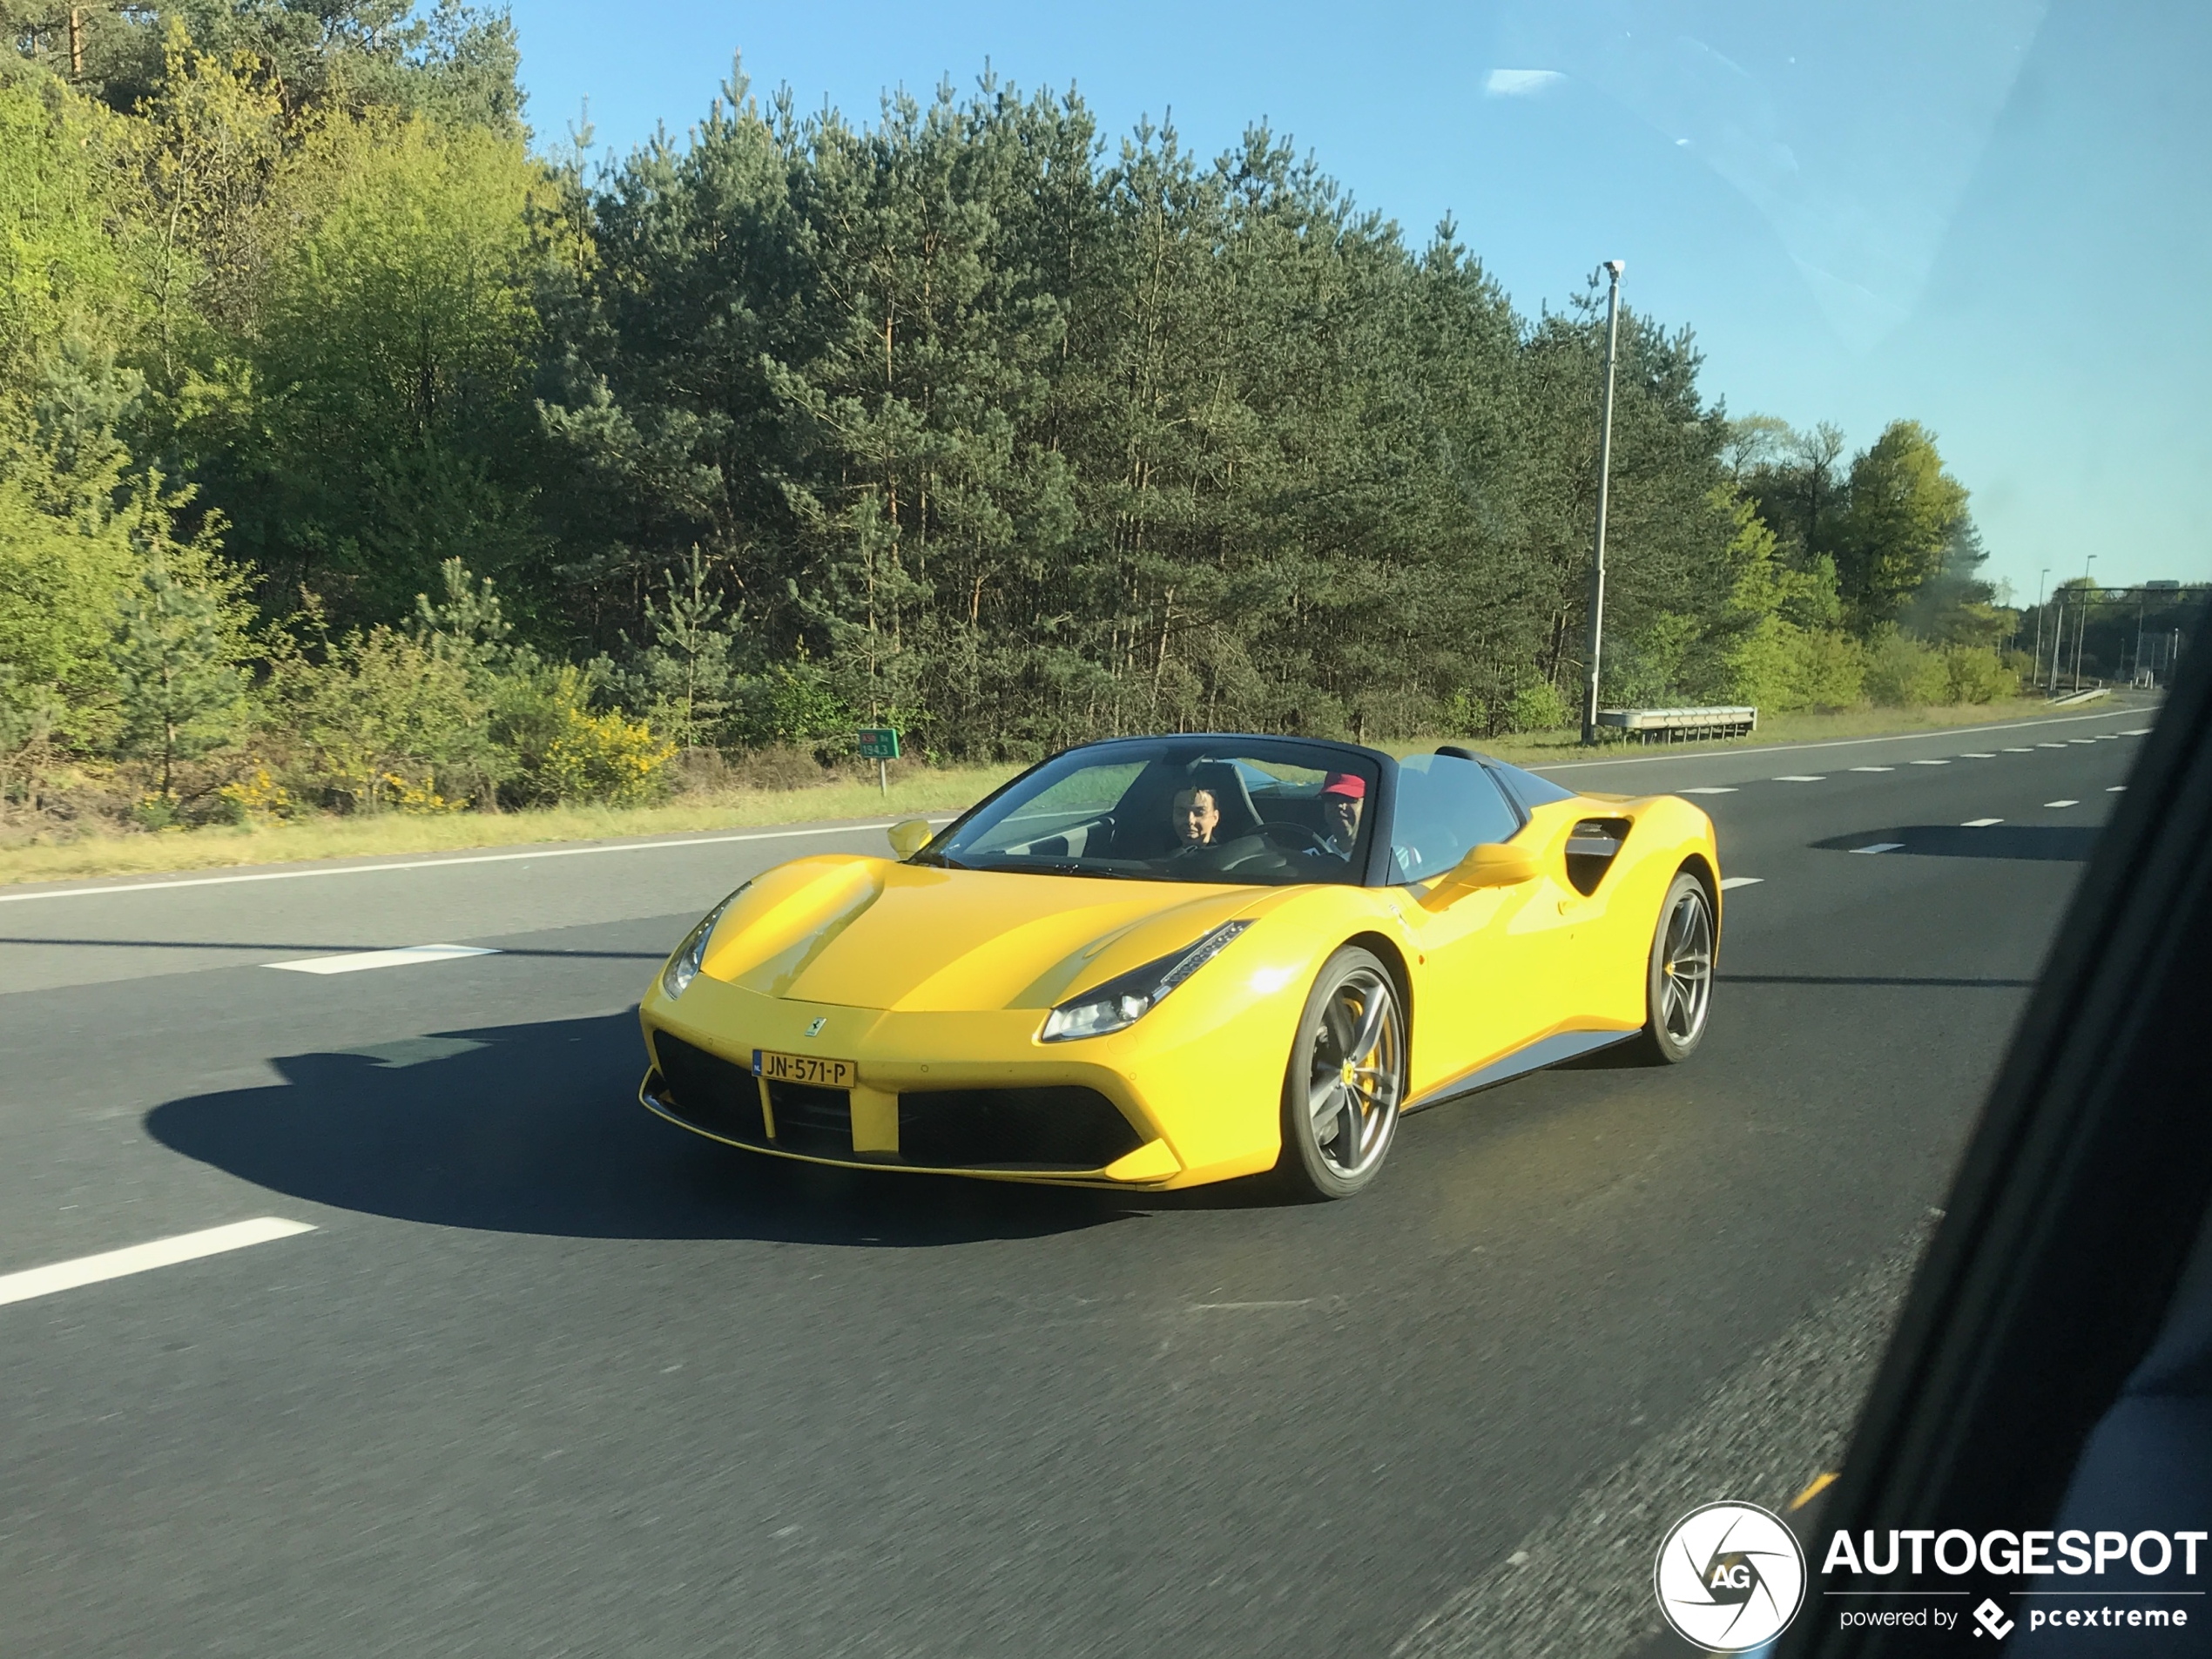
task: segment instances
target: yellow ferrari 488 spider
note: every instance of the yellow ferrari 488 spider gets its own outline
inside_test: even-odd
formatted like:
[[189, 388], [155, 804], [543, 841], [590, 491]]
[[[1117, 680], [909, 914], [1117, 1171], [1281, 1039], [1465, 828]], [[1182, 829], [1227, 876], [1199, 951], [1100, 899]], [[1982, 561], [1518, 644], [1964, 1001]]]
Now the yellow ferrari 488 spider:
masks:
[[1066, 751], [1021, 775], [935, 834], [919, 820], [892, 828], [892, 858], [837, 854], [796, 859], [750, 880], [703, 918], [655, 978], [640, 1008], [650, 1059], [642, 1102], [681, 1126], [738, 1147], [824, 1163], [1068, 1183], [1170, 1189], [1273, 1170], [1306, 1195], [1347, 1197], [1375, 1177], [1405, 1113], [1615, 1042], [1640, 1042], [1656, 1062], [1683, 1060], [1699, 1043], [1709, 1012], [1720, 915], [1720, 867], [1710, 820], [1680, 798], [1575, 794], [1531, 773], [1452, 747], [1401, 760], [1359, 745], [1290, 738], [1197, 735], [1110, 740]]

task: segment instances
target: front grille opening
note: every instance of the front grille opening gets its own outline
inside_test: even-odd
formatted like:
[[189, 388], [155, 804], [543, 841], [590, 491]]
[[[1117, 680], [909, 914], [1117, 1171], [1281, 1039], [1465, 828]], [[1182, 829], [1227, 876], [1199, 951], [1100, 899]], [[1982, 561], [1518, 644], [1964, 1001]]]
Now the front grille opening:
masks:
[[1566, 849], [1566, 865], [1570, 883], [1583, 895], [1593, 894], [1611, 867], [1632, 825], [1627, 819], [1590, 819], [1578, 821], [1570, 833]]
[[1107, 1097], [1095, 1089], [1076, 1086], [902, 1091], [899, 1097], [900, 1156], [908, 1163], [941, 1167], [1077, 1171], [1102, 1169], [1143, 1143], [1136, 1130]]
[[767, 1139], [757, 1081], [749, 1069], [663, 1032], [655, 1032], [652, 1042], [656, 1061], [664, 1083], [660, 1100], [679, 1117], [711, 1133], [732, 1140], [765, 1145]]
[[775, 1125], [774, 1144], [784, 1150], [849, 1159], [853, 1155], [850, 1097], [848, 1091], [775, 1080], [768, 1084]]

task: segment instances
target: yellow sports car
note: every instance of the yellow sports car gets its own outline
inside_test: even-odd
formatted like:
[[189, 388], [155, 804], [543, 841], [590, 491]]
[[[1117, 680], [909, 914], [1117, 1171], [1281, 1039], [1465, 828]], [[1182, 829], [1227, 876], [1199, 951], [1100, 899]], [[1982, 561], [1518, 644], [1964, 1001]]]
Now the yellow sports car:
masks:
[[1576, 795], [1531, 773], [1453, 747], [1401, 760], [1361, 745], [1270, 737], [1197, 735], [1109, 740], [1064, 752], [1021, 775], [934, 835], [919, 820], [892, 828], [893, 859], [833, 853], [790, 860], [745, 883], [701, 921], [652, 981], [640, 1008], [650, 1061], [640, 1098], [671, 1122], [738, 1147], [829, 1163], [1116, 1186], [1171, 1189], [1273, 1170], [1307, 1196], [1347, 1197], [1375, 1177], [1402, 1114], [1615, 1042], [1640, 1041], [1656, 1062], [1681, 1061], [1698, 1045], [1709, 1012], [1720, 914], [1720, 867], [1710, 820], [1680, 798]]

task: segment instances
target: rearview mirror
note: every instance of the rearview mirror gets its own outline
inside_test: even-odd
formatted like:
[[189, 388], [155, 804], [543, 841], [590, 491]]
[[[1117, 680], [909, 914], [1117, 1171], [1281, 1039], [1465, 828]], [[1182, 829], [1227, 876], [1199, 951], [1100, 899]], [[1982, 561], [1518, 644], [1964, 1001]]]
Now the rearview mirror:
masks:
[[902, 821], [893, 826], [887, 830], [887, 838], [895, 857], [901, 860], [908, 859], [923, 848], [934, 837], [934, 831], [927, 820], [917, 819]]
[[1515, 886], [1536, 880], [1541, 873], [1535, 859], [1523, 850], [1503, 844], [1480, 844], [1474, 846], [1438, 881], [1427, 898], [1430, 904], [1447, 903], [1473, 891]]

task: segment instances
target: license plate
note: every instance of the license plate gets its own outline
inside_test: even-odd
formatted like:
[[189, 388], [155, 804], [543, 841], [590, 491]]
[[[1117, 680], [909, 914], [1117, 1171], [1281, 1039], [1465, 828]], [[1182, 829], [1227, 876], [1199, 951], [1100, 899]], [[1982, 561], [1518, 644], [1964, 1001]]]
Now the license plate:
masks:
[[752, 1073], [771, 1082], [786, 1082], [829, 1088], [851, 1089], [857, 1082], [857, 1063], [817, 1056], [755, 1049], [752, 1056]]

